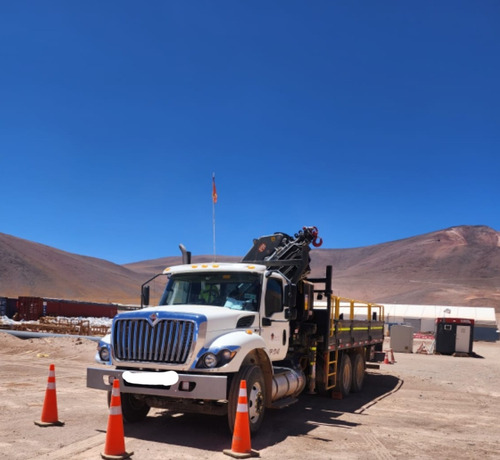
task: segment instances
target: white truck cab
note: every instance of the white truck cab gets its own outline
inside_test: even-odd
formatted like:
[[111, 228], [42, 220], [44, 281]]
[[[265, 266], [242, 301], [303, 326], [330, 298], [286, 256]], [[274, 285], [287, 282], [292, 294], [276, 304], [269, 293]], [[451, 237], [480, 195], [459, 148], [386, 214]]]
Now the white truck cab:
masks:
[[[180, 405], [187, 408], [189, 400], [205, 407], [214, 405], [227, 406], [230, 399], [231, 384], [235, 376], [250, 365], [257, 368], [251, 372], [259, 378], [253, 392], [254, 406], [254, 429], [260, 424], [267, 398], [271, 396], [273, 363], [283, 361], [287, 356], [290, 337], [290, 307], [286, 302], [290, 289], [290, 282], [278, 272], [268, 270], [265, 265], [238, 263], [209, 263], [205, 264], [187, 264], [166, 268], [162, 274], [168, 279], [159, 305], [119, 314], [114, 318], [110, 336], [104, 338], [100, 343], [96, 361], [115, 368], [89, 368], [87, 386], [110, 391], [113, 378], [120, 378], [122, 397], [126, 401], [123, 412], [124, 418], [133, 421], [142, 417], [146, 406], [176, 407]], [[292, 370], [289, 379], [294, 379], [293, 391], [288, 396], [300, 392], [305, 384], [305, 378], [299, 370]], [[139, 413], [133, 410], [134, 405], [140, 407]]]

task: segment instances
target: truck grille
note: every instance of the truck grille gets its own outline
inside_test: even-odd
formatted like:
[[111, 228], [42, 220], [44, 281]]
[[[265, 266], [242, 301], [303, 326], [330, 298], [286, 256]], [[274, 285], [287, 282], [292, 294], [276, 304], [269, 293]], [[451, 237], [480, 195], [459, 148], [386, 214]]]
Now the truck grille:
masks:
[[116, 320], [113, 333], [113, 345], [116, 359], [123, 361], [129, 361], [181, 364], [186, 362], [194, 340], [195, 323], [191, 321], [163, 319], [158, 321], [153, 325], [146, 319]]

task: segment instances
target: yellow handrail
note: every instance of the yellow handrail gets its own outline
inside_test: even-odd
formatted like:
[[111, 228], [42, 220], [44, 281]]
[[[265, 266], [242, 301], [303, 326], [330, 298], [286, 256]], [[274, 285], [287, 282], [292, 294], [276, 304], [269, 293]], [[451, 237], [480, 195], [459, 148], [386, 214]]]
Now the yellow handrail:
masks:
[[[366, 318], [360, 318], [360, 320], [371, 321], [373, 320], [373, 312], [376, 311], [377, 315], [376, 321], [383, 321], [384, 317], [384, 306], [379, 304], [365, 302], [337, 296], [331, 296], [331, 303], [332, 306], [330, 316], [330, 335], [333, 334], [335, 320], [340, 320], [340, 309], [343, 307], [349, 307], [349, 318], [342, 318], [345, 319], [354, 320], [355, 312], [355, 308], [366, 309]], [[346, 304], [348, 305], [342, 305], [342, 303]]]
[[[377, 309], [377, 317], [379, 321], [383, 320], [384, 316], [384, 306], [379, 304], [372, 303], [336, 296], [332, 296], [332, 304], [334, 307], [332, 310], [334, 319], [339, 319], [341, 307], [349, 307], [349, 319], [352, 320], [354, 319], [354, 311], [355, 307], [360, 308], [367, 308], [366, 320], [371, 321], [372, 319], [372, 313], [373, 309]], [[340, 303], [346, 303], [349, 305], [343, 305]]]

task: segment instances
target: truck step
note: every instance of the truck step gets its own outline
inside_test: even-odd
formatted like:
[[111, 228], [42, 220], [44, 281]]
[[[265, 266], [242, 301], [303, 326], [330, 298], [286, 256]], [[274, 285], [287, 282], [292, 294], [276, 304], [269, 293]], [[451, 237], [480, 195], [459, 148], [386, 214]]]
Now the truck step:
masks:
[[281, 409], [289, 406], [297, 402], [298, 400], [297, 398], [289, 397], [272, 402], [271, 408], [276, 409]]

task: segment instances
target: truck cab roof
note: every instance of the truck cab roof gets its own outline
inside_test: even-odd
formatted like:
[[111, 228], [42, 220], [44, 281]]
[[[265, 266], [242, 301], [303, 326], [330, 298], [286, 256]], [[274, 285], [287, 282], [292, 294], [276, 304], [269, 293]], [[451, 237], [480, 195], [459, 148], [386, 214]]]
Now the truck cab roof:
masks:
[[191, 273], [198, 271], [207, 271], [214, 272], [218, 271], [231, 272], [243, 272], [264, 273], [267, 269], [266, 265], [242, 263], [224, 263], [211, 262], [207, 263], [178, 265], [165, 268], [162, 274]]

